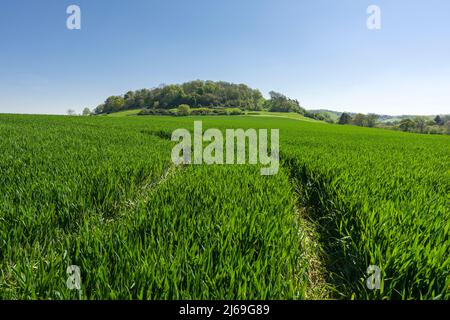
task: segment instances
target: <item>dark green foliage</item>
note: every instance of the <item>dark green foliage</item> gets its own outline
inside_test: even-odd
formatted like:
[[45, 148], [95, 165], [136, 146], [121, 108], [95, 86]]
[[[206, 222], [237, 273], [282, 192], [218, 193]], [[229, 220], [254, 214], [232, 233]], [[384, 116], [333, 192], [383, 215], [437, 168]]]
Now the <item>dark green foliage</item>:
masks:
[[156, 115], [179, 116], [185, 116], [190, 115], [195, 116], [218, 115], [241, 115], [245, 113], [242, 110], [237, 108], [203, 108], [189, 109], [189, 112], [185, 111], [188, 109], [186, 109], [180, 113], [179, 107], [178, 109], [143, 109], [137, 114], [142, 116], [149, 115]]
[[177, 110], [177, 115], [182, 116], [188, 116], [190, 113], [190, 106], [185, 104], [183, 104], [179, 106]]
[[434, 120], [434, 121], [437, 125], [441, 125], [440, 126], [445, 124], [444, 118], [443, 120], [439, 115], [437, 115]]
[[375, 127], [375, 126], [377, 123], [379, 116], [375, 114], [370, 114], [366, 115], [359, 113], [353, 116], [351, 123], [352, 123], [355, 125], [365, 127]]
[[202, 108], [198, 108], [196, 109], [192, 109], [191, 111], [191, 115], [211, 115], [215, 113], [213, 112], [219, 109]]
[[440, 118], [442, 117], [438, 116], [433, 120], [435, 121], [430, 121], [423, 117], [416, 117], [412, 119], [407, 118], [400, 121], [385, 125], [384, 127], [391, 129], [394, 129], [406, 132], [410, 132], [426, 134], [450, 134], [450, 122], [445, 123], [445, 118]]
[[334, 123], [334, 121], [328, 113], [317, 112], [305, 111], [304, 116], [315, 120], [324, 121], [328, 123]]
[[160, 115], [175, 116], [177, 115], [176, 110], [172, 109], [143, 109], [137, 114], [140, 115]]
[[293, 112], [301, 114], [305, 114], [305, 109], [302, 108], [297, 100], [288, 99], [285, 95], [272, 91], [270, 93], [270, 100], [266, 101], [265, 108], [272, 112]]
[[401, 131], [408, 132], [412, 131], [415, 127], [415, 122], [410, 119], [403, 119], [405, 120], [401, 120], [398, 126], [399, 127]]
[[341, 116], [338, 122], [338, 124], [342, 125], [349, 124], [351, 123], [352, 119], [352, 118], [349, 114], [344, 112]]
[[116, 112], [121, 110], [138, 109], [144, 108], [149, 109], [172, 109], [184, 104], [188, 105], [192, 108], [199, 108], [203, 107], [214, 108], [220, 107], [227, 108], [237, 108], [249, 110], [261, 110], [264, 102], [264, 99], [260, 91], [250, 88], [243, 84], [234, 84], [226, 82], [201, 81], [197, 80], [178, 85], [168, 85], [150, 89], [144, 89], [133, 92], [131, 90], [122, 97], [109, 97], [104, 103], [95, 109], [96, 114]]

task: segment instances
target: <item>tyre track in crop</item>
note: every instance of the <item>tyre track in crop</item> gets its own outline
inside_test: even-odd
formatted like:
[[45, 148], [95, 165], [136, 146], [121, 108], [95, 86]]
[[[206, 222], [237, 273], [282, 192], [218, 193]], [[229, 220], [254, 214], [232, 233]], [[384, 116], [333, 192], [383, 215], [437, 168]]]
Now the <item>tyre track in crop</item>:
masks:
[[[136, 196], [132, 198], [127, 199], [121, 204], [118, 216], [122, 216], [127, 213], [136, 209], [137, 205], [140, 203], [146, 203], [151, 195], [159, 186], [175, 175], [177, 171], [182, 169], [182, 166], [176, 166], [170, 161], [168, 161], [168, 165], [163, 171], [160, 177], [154, 179], [143, 184]], [[158, 138], [162, 140], [171, 141], [171, 134], [163, 130], [156, 131], [154, 130], [141, 130], [140, 133], [144, 135], [150, 135]]]
[[[312, 210], [306, 206], [302, 205], [301, 196], [302, 188], [299, 184], [299, 180], [295, 178], [291, 167], [282, 160], [283, 167], [287, 179], [289, 179], [294, 191], [295, 203], [294, 211], [298, 220], [298, 230], [301, 246], [304, 251], [305, 262], [308, 267], [307, 275], [308, 283], [305, 294], [306, 299], [326, 299], [331, 298], [331, 286], [328, 281], [328, 271], [325, 264], [326, 258], [326, 254], [321, 242], [320, 243], [319, 227], [314, 219]], [[138, 210], [138, 206], [146, 204], [151, 196], [159, 187], [185, 168], [182, 166], [177, 166], [170, 163], [159, 177], [145, 183], [140, 187], [136, 196], [131, 199], [127, 199], [119, 206], [120, 208], [113, 220], [116, 222]], [[164, 131], [144, 130], [140, 133], [154, 136], [160, 139], [166, 140], [170, 140], [170, 135]]]
[[[308, 267], [308, 272], [307, 277], [309, 282], [306, 289], [305, 295], [307, 299], [326, 299], [331, 297], [331, 286], [327, 281], [327, 271], [325, 265], [325, 252], [320, 242], [319, 228], [312, 216], [312, 212], [308, 207], [301, 205], [301, 192], [302, 188], [298, 185], [299, 181], [293, 177], [291, 167], [286, 165], [283, 168], [294, 190], [295, 204], [295, 213], [298, 220], [300, 242], [303, 249]], [[156, 179], [144, 185], [136, 201], [128, 201], [125, 212], [133, 211], [139, 202], [146, 202], [148, 198], [157, 188], [180, 170], [183, 170], [183, 166], [170, 165], [164, 172], [159, 179]], [[140, 133], [154, 136], [164, 140], [170, 140], [171, 135], [164, 131], [159, 131], [145, 130]]]
[[309, 209], [305, 207], [301, 207], [296, 203], [295, 209], [297, 217], [298, 217], [300, 230], [299, 231], [301, 246], [305, 253], [306, 261], [308, 268], [308, 272], [307, 277], [309, 282], [305, 293], [306, 299], [321, 300], [331, 298], [330, 285], [327, 281], [326, 276], [327, 271], [324, 265], [324, 257], [325, 253], [319, 241], [317, 232], [317, 227], [310, 215]]
[[180, 166], [176, 166], [171, 163], [164, 171], [161, 176], [148, 182], [141, 187], [138, 193], [134, 198], [130, 199], [126, 199], [123, 205], [123, 211], [128, 212], [126, 211], [135, 209], [139, 202], [146, 202], [152, 193], [154, 193], [157, 188], [162, 184], [175, 175], [181, 168]]
[[[293, 187], [294, 193], [295, 212], [299, 228], [298, 232], [302, 249], [304, 250], [305, 263], [307, 264], [307, 275], [308, 283], [305, 294], [306, 299], [328, 299], [332, 297], [332, 286], [329, 281], [328, 276], [329, 272], [326, 266], [326, 253], [320, 239], [320, 227], [315, 219], [313, 210], [302, 204], [301, 198], [303, 188], [300, 181], [293, 174], [292, 168], [286, 161], [281, 161], [287, 178]], [[184, 166], [175, 166], [171, 162], [159, 178], [149, 181], [142, 186], [137, 196], [132, 199], [127, 199], [117, 218], [123, 217], [135, 211], [139, 205], [145, 204], [154, 192], [164, 183], [184, 169]], [[164, 131], [159, 131], [145, 130], [140, 133], [154, 136], [164, 140], [170, 140], [170, 135]]]
[[327, 249], [327, 245], [323, 240], [325, 231], [314, 207], [304, 201], [304, 197], [305, 187], [302, 181], [297, 177], [296, 172], [289, 160], [291, 160], [280, 152], [280, 162], [287, 175], [294, 192], [295, 211], [297, 216], [300, 229], [299, 234], [301, 246], [305, 252], [305, 256], [308, 267], [308, 278], [309, 282], [306, 293], [306, 298], [315, 300], [331, 299], [338, 298], [333, 295], [335, 284], [329, 266], [330, 257]]
[[[140, 181], [140, 183], [135, 184], [136, 191], [130, 197], [119, 199], [111, 204], [113, 210], [109, 213], [103, 212], [99, 212], [100, 218], [100, 222], [105, 222], [106, 225], [111, 225], [121, 220], [122, 218], [136, 210], [139, 204], [147, 202], [151, 194], [162, 184], [175, 174], [181, 168], [174, 165], [169, 158], [163, 165], [162, 172], [159, 176], [154, 177], [154, 175], [149, 174]], [[171, 135], [165, 131], [161, 130], [157, 131], [153, 130], [141, 130], [140, 133], [144, 135], [149, 135], [162, 140], [170, 141]], [[72, 233], [77, 233], [80, 226]]]
[[[295, 177], [294, 172], [288, 162], [281, 161], [287, 177], [294, 190], [295, 213], [298, 220], [300, 242], [304, 252], [308, 269], [307, 277], [309, 282], [305, 293], [306, 299], [327, 299], [331, 297], [332, 286], [328, 280], [328, 276], [329, 272], [326, 267], [326, 252], [320, 240], [321, 238], [320, 227], [314, 217], [314, 212], [307, 206], [303, 205], [301, 200], [303, 187], [301, 185], [301, 181]], [[167, 169], [159, 180], [151, 182], [142, 189], [140, 198], [146, 198], [145, 194], [149, 195], [148, 189], [150, 193], [177, 171], [180, 167], [171, 166]], [[170, 140], [171, 134], [163, 130], [156, 131], [154, 130], [144, 130], [140, 133], [154, 136], [164, 140]]]
[[[309, 177], [312, 173], [306, 166], [288, 155], [280, 155], [282, 167], [286, 169], [290, 177], [291, 182], [295, 189], [297, 209], [301, 212], [302, 220], [305, 224], [306, 231], [309, 235], [309, 240], [313, 245], [306, 246], [307, 250], [313, 250], [309, 263], [311, 267], [310, 281], [312, 285], [317, 284], [326, 288], [328, 292], [328, 297], [332, 299], [346, 299], [350, 297], [351, 292], [355, 292], [355, 285], [359, 280], [356, 275], [362, 274], [357, 269], [357, 263], [353, 260], [358, 256], [356, 252], [345, 252], [346, 247], [344, 243], [345, 239], [336, 226], [336, 218], [335, 214], [317, 200], [324, 191], [320, 184], [312, 182]], [[320, 275], [318, 279], [315, 276]]]

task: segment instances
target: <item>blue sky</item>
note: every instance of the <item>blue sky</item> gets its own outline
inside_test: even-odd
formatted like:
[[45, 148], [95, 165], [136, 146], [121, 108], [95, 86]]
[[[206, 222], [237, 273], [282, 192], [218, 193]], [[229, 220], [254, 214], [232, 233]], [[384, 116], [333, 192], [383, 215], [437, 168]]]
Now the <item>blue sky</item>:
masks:
[[[246, 84], [259, 89], [266, 95], [272, 89], [299, 100], [306, 109], [326, 108], [342, 111], [388, 114], [427, 114], [450, 113], [450, 1], [446, 0], [238, 0], [70, 0], [3, 0], [0, 5], [0, 113], [65, 113], [69, 107], [80, 112], [85, 107], [95, 107], [108, 96], [142, 88], [150, 88], [163, 83], [179, 83], [195, 79], [227, 81]], [[66, 29], [66, 9], [71, 3], [81, 7], [82, 30]], [[367, 8], [371, 3], [381, 7], [381, 30], [370, 30], [366, 28]]]

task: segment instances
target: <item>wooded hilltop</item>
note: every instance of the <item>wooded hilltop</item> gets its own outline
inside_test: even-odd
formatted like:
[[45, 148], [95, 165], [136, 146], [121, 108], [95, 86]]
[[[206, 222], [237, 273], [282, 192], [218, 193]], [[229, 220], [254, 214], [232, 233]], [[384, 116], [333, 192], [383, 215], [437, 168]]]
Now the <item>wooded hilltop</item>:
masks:
[[217, 82], [197, 80], [181, 84], [161, 85], [159, 87], [128, 92], [122, 96], [112, 96], [107, 98], [105, 102], [94, 109], [94, 114], [104, 114], [135, 109], [152, 109], [156, 110], [177, 108], [181, 105], [186, 105], [192, 108], [237, 108], [243, 110], [267, 110], [277, 112], [296, 112], [301, 114], [305, 114], [305, 109], [301, 107], [299, 102], [288, 98], [282, 94], [275, 92], [270, 92], [270, 99], [266, 100], [259, 90], [251, 88], [244, 84], [235, 84], [222, 81]]

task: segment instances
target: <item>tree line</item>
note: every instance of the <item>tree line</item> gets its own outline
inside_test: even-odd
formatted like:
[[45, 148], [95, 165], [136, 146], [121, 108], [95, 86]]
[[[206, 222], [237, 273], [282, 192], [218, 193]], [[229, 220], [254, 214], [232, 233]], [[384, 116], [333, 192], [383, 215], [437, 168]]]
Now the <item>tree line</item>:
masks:
[[434, 119], [429, 117], [420, 116], [387, 122], [379, 122], [379, 116], [375, 114], [371, 114], [365, 115], [360, 113], [353, 115], [343, 112], [338, 121], [338, 124], [344, 125], [348, 124], [367, 127], [375, 127], [415, 133], [430, 134], [450, 134], [450, 115], [441, 116], [437, 115]]
[[270, 99], [265, 99], [259, 90], [251, 88], [244, 84], [235, 84], [222, 81], [217, 82], [197, 80], [181, 84], [163, 85], [150, 89], [143, 89], [135, 91], [129, 91], [124, 95], [108, 97], [105, 102], [94, 109], [94, 114], [105, 114], [134, 109], [165, 110], [177, 108], [181, 105], [185, 105], [191, 108], [237, 108], [243, 110], [251, 110], [255, 111], [266, 110], [276, 112], [297, 112], [301, 114], [305, 114], [305, 109], [301, 107], [297, 100], [289, 99], [285, 95], [272, 91], [270, 93]]

